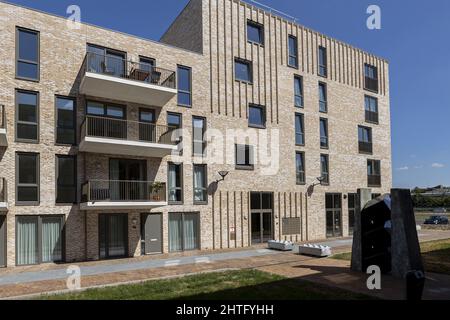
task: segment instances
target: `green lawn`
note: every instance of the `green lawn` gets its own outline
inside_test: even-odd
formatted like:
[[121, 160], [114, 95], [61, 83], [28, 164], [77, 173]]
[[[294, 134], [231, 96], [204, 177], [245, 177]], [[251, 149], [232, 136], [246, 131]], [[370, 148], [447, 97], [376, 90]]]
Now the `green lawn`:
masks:
[[304, 281], [286, 278], [255, 270], [242, 270], [226, 272], [202, 274], [173, 279], [149, 281], [141, 284], [127, 285], [97, 289], [90, 289], [79, 293], [41, 296], [42, 299], [57, 300], [173, 300], [181, 299], [194, 300], [224, 300], [228, 299], [249, 300], [264, 299], [287, 300], [296, 300], [300, 299], [311, 300], [342, 299], [346, 300], [367, 299], [369, 297], [333, 288], [319, 285]]
[[[425, 271], [437, 273], [450, 274], [450, 238], [445, 240], [441, 240], [421, 243], [421, 250]], [[347, 253], [335, 254], [332, 258], [337, 259], [351, 261], [351, 252]]]

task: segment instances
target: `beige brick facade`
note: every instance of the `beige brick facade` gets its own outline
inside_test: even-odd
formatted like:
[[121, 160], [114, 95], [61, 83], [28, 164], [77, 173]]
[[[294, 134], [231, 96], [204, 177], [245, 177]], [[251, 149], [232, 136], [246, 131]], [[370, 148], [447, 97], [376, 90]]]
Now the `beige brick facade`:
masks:
[[[8, 147], [0, 149], [0, 177], [5, 177], [8, 183], [7, 239], [7, 267], [16, 265], [16, 217], [22, 215], [65, 215], [65, 258], [67, 262], [99, 259], [98, 214], [128, 213], [128, 249], [130, 257], [141, 255], [141, 236], [140, 213], [163, 213], [163, 251], [168, 253], [168, 214], [174, 212], [194, 212], [200, 214], [200, 250], [251, 246], [250, 192], [273, 192], [273, 238], [297, 241], [310, 241], [326, 238], [325, 193], [339, 193], [342, 197], [342, 222], [343, 236], [348, 236], [348, 208], [345, 196], [367, 186], [367, 159], [381, 160], [382, 187], [373, 189], [374, 193], [387, 193], [392, 186], [390, 113], [388, 64], [385, 60], [236, 0], [192, 0], [158, 43], [85, 24], [78, 30], [69, 28], [65, 19], [0, 2], [1, 37], [0, 58], [0, 103], [6, 107]], [[82, 67], [88, 43], [127, 52], [127, 60], [139, 61], [139, 56], [153, 57], [159, 67], [177, 71], [177, 64], [192, 67], [192, 108], [178, 107], [176, 96], [162, 108], [155, 107], [158, 124], [166, 125], [167, 112], [181, 113], [186, 136], [192, 135], [192, 116], [206, 117], [208, 129], [248, 129], [248, 105], [253, 103], [265, 106], [267, 111], [266, 131], [279, 130], [281, 143], [279, 169], [274, 175], [262, 175], [258, 163], [253, 171], [236, 170], [233, 164], [208, 164], [208, 184], [219, 179], [218, 171], [229, 170], [229, 174], [214, 193], [208, 195], [208, 205], [194, 205], [192, 161], [187, 148], [183, 162], [184, 203], [180, 205], [170, 205], [148, 210], [81, 211], [79, 205], [65, 206], [55, 204], [55, 155], [77, 154], [78, 190], [89, 179], [109, 179], [108, 160], [124, 156], [78, 152], [78, 148], [55, 145], [55, 95], [77, 97], [77, 134], [80, 141], [80, 128], [85, 116], [86, 100], [106, 100], [78, 94]], [[15, 152], [35, 152], [40, 154], [40, 204], [36, 206], [17, 206], [15, 202]], [[40, 93], [39, 112], [40, 141], [37, 145], [15, 142], [15, 89], [33, 90]], [[21, 81], [15, 77], [15, 36], [16, 26], [40, 31], [40, 82]], [[147, 180], [167, 182], [167, 163], [173, 159], [169, 156], [162, 159], [131, 157], [147, 161]], [[234, 80], [234, 57], [253, 61], [253, 85]], [[373, 132], [373, 155], [363, 155], [358, 152], [358, 125], [371, 127]], [[322, 153], [330, 155], [330, 186], [315, 186], [311, 195], [306, 191], [320, 175], [320, 157]], [[246, 19], [264, 24], [265, 46], [253, 44], [246, 40]], [[364, 91], [364, 62], [378, 67], [379, 93]], [[379, 125], [365, 123], [364, 98], [366, 94], [378, 98]], [[295, 35], [299, 43], [299, 69], [287, 67], [287, 39], [290, 34]], [[295, 173], [295, 151], [305, 151], [306, 185], [297, 185]], [[305, 114], [305, 147], [295, 147], [295, 112]], [[320, 44], [328, 49], [328, 78], [317, 76], [317, 49]], [[304, 109], [294, 107], [294, 75], [303, 76]], [[329, 150], [320, 149], [319, 120], [322, 116], [329, 121]], [[286, 217], [300, 218], [301, 224], [297, 234], [282, 235], [282, 219]], [[318, 81], [326, 82], [328, 90], [328, 114], [319, 113]], [[113, 101], [127, 106], [127, 119], [138, 121], [140, 105], [123, 101]], [[229, 236], [233, 228], [236, 237]]]

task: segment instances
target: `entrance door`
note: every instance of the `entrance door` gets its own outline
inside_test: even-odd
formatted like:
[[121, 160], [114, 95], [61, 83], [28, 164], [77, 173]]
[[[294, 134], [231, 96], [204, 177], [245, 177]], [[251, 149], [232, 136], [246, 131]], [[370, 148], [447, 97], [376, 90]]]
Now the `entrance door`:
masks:
[[117, 159], [110, 159], [110, 185], [112, 200], [121, 201], [142, 201], [146, 200], [146, 195], [147, 183], [145, 182], [146, 172], [146, 162], [139, 160]]
[[342, 196], [341, 194], [326, 194], [326, 233], [327, 237], [331, 238], [336, 237], [342, 237], [343, 233], [342, 232], [342, 204], [341, 200]]
[[273, 239], [273, 193], [255, 192], [251, 192], [251, 239], [253, 244], [264, 243], [269, 241]]
[[103, 214], [99, 216], [99, 240], [100, 258], [103, 259], [123, 257], [126, 257], [128, 253], [128, 214]]
[[142, 255], [162, 253], [162, 214], [141, 214], [141, 249]]
[[350, 236], [353, 235], [354, 231], [355, 218], [356, 210], [357, 198], [357, 194], [355, 194], [351, 193], [353, 194], [348, 194], [348, 204], [349, 230], [349, 234]]
[[6, 216], [4, 216], [0, 215], [0, 267], [5, 267], [6, 265]]

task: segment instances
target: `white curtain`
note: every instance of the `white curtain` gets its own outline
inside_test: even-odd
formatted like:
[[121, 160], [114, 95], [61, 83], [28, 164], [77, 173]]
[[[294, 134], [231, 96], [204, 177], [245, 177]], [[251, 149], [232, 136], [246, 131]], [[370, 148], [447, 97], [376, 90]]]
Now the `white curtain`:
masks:
[[169, 201], [177, 201], [177, 194], [176, 189], [177, 185], [176, 184], [177, 180], [176, 167], [175, 165], [170, 165], [169, 168], [168, 180], [169, 188], [168, 186], [169, 194]]
[[183, 231], [182, 226], [182, 215], [178, 214], [171, 214], [169, 217], [169, 251], [172, 252], [179, 251], [183, 250], [182, 241], [182, 235]]
[[194, 172], [194, 200], [197, 201], [206, 201], [205, 196], [205, 192], [204, 192], [206, 187], [204, 184], [204, 167], [195, 167]]
[[127, 216], [122, 215], [111, 215], [109, 218], [109, 248], [108, 246], [109, 252], [109, 257], [120, 256], [125, 256], [126, 252], [125, 225]]
[[185, 214], [184, 217], [184, 250], [194, 250], [198, 248], [198, 215], [196, 214]]
[[38, 217], [18, 217], [17, 224], [17, 247], [16, 251], [17, 257], [17, 265], [29, 265], [38, 263], [37, 256], [38, 247], [37, 245]]
[[42, 262], [54, 262], [62, 260], [62, 248], [61, 241], [62, 243], [61, 230], [62, 229], [61, 222], [61, 218], [53, 218], [50, 217], [42, 219]]

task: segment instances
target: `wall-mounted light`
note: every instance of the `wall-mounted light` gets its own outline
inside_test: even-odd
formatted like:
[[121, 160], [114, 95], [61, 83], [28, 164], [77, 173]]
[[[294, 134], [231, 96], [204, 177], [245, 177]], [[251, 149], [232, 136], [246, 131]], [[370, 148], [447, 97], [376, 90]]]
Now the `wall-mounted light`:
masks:
[[217, 182], [217, 183], [225, 180], [225, 177], [230, 173], [227, 171], [219, 171], [218, 174], [220, 175], [222, 179], [220, 180], [215, 181]]
[[133, 219], [132, 217], [132, 223], [133, 229], [136, 229], [137, 228], [138, 220], [135, 216]]

